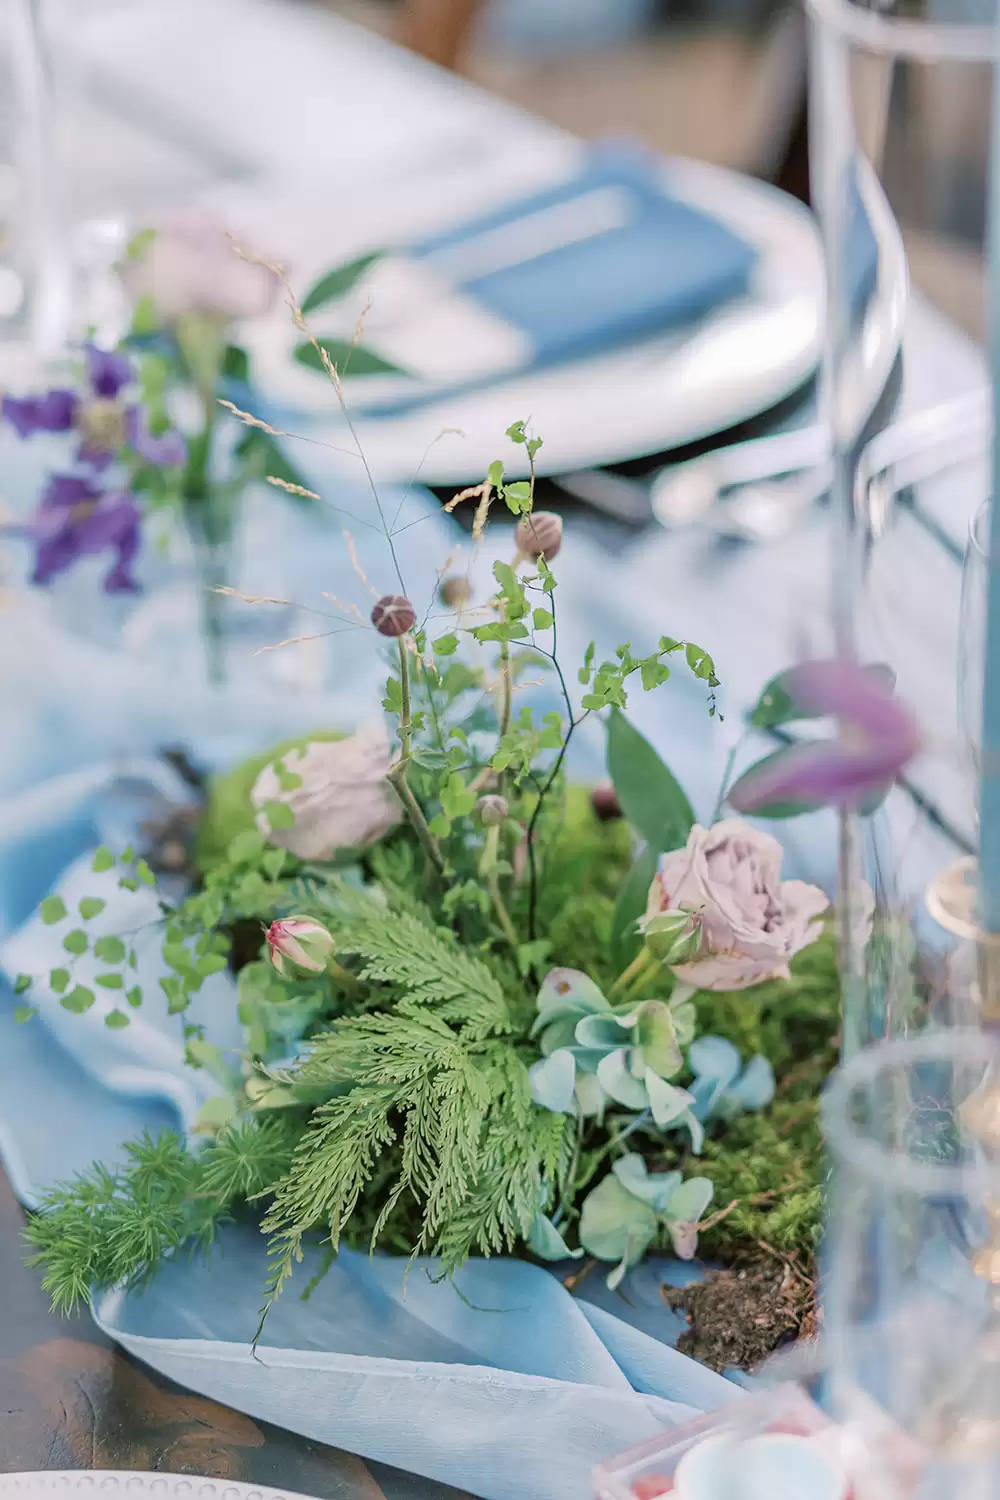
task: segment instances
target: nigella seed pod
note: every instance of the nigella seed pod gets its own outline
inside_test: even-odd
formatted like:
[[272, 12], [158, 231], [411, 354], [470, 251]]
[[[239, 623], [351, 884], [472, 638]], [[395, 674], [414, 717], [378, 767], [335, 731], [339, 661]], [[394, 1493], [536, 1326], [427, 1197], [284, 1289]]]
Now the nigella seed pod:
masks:
[[371, 611], [371, 620], [377, 631], [384, 636], [392, 638], [402, 636], [412, 629], [416, 619], [414, 607], [409, 599], [401, 595], [385, 595], [378, 600]]
[[477, 804], [477, 810], [481, 824], [485, 827], [494, 827], [503, 823], [507, 818], [509, 809], [507, 799], [499, 794], [486, 794], [479, 798]]
[[533, 511], [521, 518], [516, 529], [515, 538], [519, 553], [532, 558], [542, 557], [549, 563], [560, 550], [563, 531], [563, 520], [557, 513], [546, 511]]
[[269, 958], [276, 972], [283, 977], [291, 977], [298, 973], [317, 974], [324, 972], [334, 954], [335, 942], [328, 929], [312, 918], [301, 916], [292, 916], [271, 922], [266, 937]]
[[601, 821], [611, 821], [622, 817], [622, 810], [616, 792], [610, 782], [603, 782], [594, 787], [591, 793], [591, 806], [596, 817]]
[[471, 588], [467, 578], [461, 575], [455, 574], [442, 579], [439, 589], [439, 598], [442, 603], [451, 608], [460, 608], [469, 602], [471, 595]]

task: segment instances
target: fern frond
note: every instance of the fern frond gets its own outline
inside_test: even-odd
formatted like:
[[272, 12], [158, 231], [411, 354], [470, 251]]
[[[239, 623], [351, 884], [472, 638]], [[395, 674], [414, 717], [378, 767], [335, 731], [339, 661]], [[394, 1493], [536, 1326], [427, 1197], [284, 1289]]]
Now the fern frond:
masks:
[[362, 978], [393, 985], [403, 991], [411, 1013], [418, 1007], [433, 1007], [447, 1019], [459, 1022], [464, 1036], [478, 1039], [511, 1031], [512, 1021], [502, 985], [487, 963], [459, 945], [452, 935], [409, 912], [383, 911], [376, 916], [369, 914], [355, 925], [346, 925], [336, 933], [340, 950], [363, 959]]

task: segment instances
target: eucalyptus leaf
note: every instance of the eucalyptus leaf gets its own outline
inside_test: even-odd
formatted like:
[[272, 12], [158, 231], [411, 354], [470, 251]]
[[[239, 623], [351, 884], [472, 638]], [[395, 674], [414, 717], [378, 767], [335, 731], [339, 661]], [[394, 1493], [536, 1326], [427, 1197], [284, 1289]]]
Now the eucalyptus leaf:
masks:
[[301, 304], [301, 311], [307, 315], [324, 306], [343, 297], [381, 256], [382, 251], [374, 251], [347, 262], [324, 273], [310, 288]]
[[635, 860], [621, 888], [612, 919], [610, 937], [610, 953], [614, 968], [621, 972], [637, 955], [643, 942], [636, 923], [646, 910], [649, 889], [657, 868], [657, 853], [647, 845]]
[[683, 789], [650, 744], [618, 710], [612, 710], [608, 731], [607, 760], [608, 771], [624, 815], [649, 848], [657, 853], [673, 850], [683, 846], [694, 823], [694, 813]]
[[[339, 377], [343, 379], [380, 374], [401, 374], [399, 367], [384, 359], [372, 350], [345, 340], [322, 338], [316, 341], [325, 351], [336, 370]], [[327, 372], [322, 359], [311, 342], [307, 341], [297, 345], [294, 351], [294, 357], [298, 363], [325, 376]]]

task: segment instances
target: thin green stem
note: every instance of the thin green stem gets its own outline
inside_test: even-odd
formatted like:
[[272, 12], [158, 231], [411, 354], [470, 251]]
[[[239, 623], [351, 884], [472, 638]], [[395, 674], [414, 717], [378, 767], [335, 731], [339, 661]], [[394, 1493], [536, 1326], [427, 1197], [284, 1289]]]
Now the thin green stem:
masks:
[[650, 964], [655, 962], [654, 955], [644, 946], [638, 954], [612, 984], [609, 994], [614, 995], [626, 990], [638, 980], [643, 977]]
[[411, 753], [412, 733], [412, 708], [408, 652], [405, 642], [407, 638], [403, 636], [397, 639], [401, 691], [400, 736], [400, 757], [388, 773], [388, 779], [394, 788], [418, 839], [438, 873], [444, 874], [445, 862], [436, 840], [430, 830], [422, 810], [406, 778]]
[[505, 936], [515, 951], [519, 946], [519, 938], [501, 893], [496, 869], [492, 868], [487, 875], [487, 885], [496, 915]]

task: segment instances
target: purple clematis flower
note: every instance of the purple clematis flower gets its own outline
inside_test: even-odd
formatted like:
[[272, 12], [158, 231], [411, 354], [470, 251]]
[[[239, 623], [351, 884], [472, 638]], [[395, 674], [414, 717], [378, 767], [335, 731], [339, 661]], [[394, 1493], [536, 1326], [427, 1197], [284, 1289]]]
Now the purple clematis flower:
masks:
[[846, 659], [806, 661], [784, 677], [785, 687], [801, 717], [836, 716], [840, 733], [833, 739], [792, 745], [750, 768], [732, 787], [727, 800], [738, 812], [771, 812], [779, 807], [800, 810], [810, 806], [833, 806], [861, 810], [883, 795], [901, 769], [920, 748], [921, 734], [912, 713], [894, 694], [883, 676]]
[[39, 543], [32, 581], [43, 586], [74, 564], [80, 557], [109, 550], [115, 553], [114, 564], [103, 582], [107, 592], [138, 591], [138, 585], [130, 570], [140, 546], [140, 512], [133, 498], [125, 491], [105, 491], [88, 478], [74, 475], [53, 475], [47, 485], [35, 522], [25, 531]]
[[62, 432], [74, 429], [80, 434], [78, 461], [99, 471], [111, 465], [121, 447], [128, 448], [146, 462], [158, 466], [178, 466], [184, 462], [187, 447], [180, 435], [172, 430], [158, 436], [150, 432], [147, 412], [140, 405], [124, 401], [121, 394], [134, 381], [135, 373], [129, 358], [120, 352], [102, 350], [92, 344], [84, 345], [88, 390], [82, 393], [56, 388], [39, 396], [2, 398], [2, 413], [23, 439], [41, 432]]

